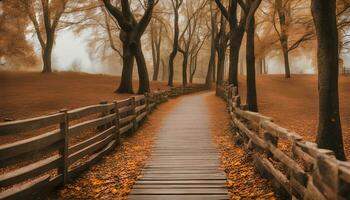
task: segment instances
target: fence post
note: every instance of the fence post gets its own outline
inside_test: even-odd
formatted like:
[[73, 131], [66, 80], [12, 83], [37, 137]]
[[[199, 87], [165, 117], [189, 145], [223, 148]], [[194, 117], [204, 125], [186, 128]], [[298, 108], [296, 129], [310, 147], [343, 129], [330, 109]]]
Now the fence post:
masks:
[[67, 109], [63, 109], [59, 112], [64, 114], [64, 118], [63, 122], [60, 123], [60, 131], [62, 135], [64, 144], [63, 145], [63, 146], [60, 150], [59, 148], [59, 153], [62, 157], [63, 162], [58, 169], [58, 173], [61, 174], [62, 174], [63, 180], [63, 185], [65, 185], [68, 181], [68, 141], [69, 143], [68, 126], [69, 120], [68, 118]]
[[[108, 125], [109, 124], [105, 124], [100, 126], [99, 126], [96, 128], [100, 131], [105, 130]], [[103, 117], [109, 114], [108, 111], [104, 111], [103, 113], [102, 111], [101, 117]], [[102, 101], [101, 100], [100, 105], [105, 105], [109, 102], [107, 101]]]
[[131, 96], [132, 102], [132, 113], [134, 116], [133, 120], [133, 124], [132, 133], [135, 133], [137, 129], [137, 125], [136, 116], [137, 118], [136, 113], [137, 115], [136, 110], [136, 103], [134, 95], [132, 98]]
[[120, 128], [119, 122], [119, 118], [120, 120], [118, 105], [117, 101], [112, 102], [114, 103], [115, 120], [114, 122], [115, 128], [115, 135], [116, 145], [119, 145], [120, 143], [120, 139], [119, 126]]
[[267, 152], [268, 157], [272, 157], [273, 156], [269, 149], [269, 146], [272, 145], [276, 148], [277, 148], [278, 144], [278, 137], [273, 135], [270, 133], [266, 131], [264, 131], [264, 139], [266, 143], [268, 148], [264, 150]]
[[151, 97], [149, 93], [145, 93], [144, 97], [145, 96], [146, 111], [146, 113], [147, 113], [145, 118], [147, 118], [151, 111], [152, 111], [149, 106], [149, 102]]

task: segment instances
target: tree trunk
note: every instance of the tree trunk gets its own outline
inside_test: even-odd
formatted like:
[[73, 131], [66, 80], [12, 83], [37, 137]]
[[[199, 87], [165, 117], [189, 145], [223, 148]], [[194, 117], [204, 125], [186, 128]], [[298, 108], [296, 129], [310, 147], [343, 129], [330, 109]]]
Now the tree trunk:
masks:
[[137, 44], [136, 53], [135, 51], [135, 56], [137, 64], [139, 79], [139, 87], [138, 94], [143, 94], [147, 92], [150, 92], [150, 88], [149, 79], [148, 75], [147, 68], [143, 52], [142, 53], [141, 41], [138, 41]]
[[337, 159], [344, 160], [346, 159], [344, 151], [340, 118], [339, 111], [338, 77], [338, 40], [336, 16], [336, 0], [311, 0], [311, 8], [316, 30], [317, 40], [317, 54], [319, 102], [319, 118], [317, 136], [316, 142], [317, 140], [318, 147], [333, 150]]
[[[280, 41], [282, 49], [284, 61], [285, 71], [285, 78], [289, 78], [291, 77], [290, 73], [289, 54], [288, 40], [287, 25], [287, 15], [289, 15], [289, 6], [287, 5], [283, 5], [283, 4], [282, 0], [276, 0], [276, 8], [278, 13], [281, 30], [280, 37]], [[288, 10], [285, 9], [284, 6], [288, 6]]]
[[120, 93], [133, 93], [132, 79], [133, 71], [134, 59], [134, 55], [130, 50], [127, 43], [123, 43], [123, 66], [122, 70], [121, 81], [119, 87], [115, 92]]
[[183, 57], [182, 72], [182, 84], [184, 88], [187, 84], [187, 71], [188, 57], [188, 53], [186, 52], [183, 53]]
[[206, 85], [207, 87], [211, 87], [212, 82], [213, 78], [213, 75], [214, 71], [213, 73], [215, 62], [215, 49], [214, 42], [214, 38], [212, 38], [212, 43], [210, 49], [211, 47], [210, 52], [210, 57], [209, 61], [207, 74], [206, 77]]
[[238, 87], [238, 69], [239, 53], [243, 37], [243, 33], [245, 33], [241, 30], [231, 30], [230, 45], [229, 65], [229, 84], [232, 84]]
[[151, 41], [152, 51], [153, 69], [153, 75], [152, 79], [153, 81], [157, 81], [158, 79], [160, 63], [160, 48], [161, 42], [162, 28], [160, 27], [158, 34], [154, 34], [154, 28], [151, 26], [152, 27], [150, 33], [151, 31]]
[[190, 75], [190, 82], [192, 85], [193, 81], [193, 80], [197, 67], [198, 53], [197, 53], [193, 56], [192, 60], [193, 59], [192, 63], [193, 67], [192, 71]]
[[213, 70], [212, 75], [213, 75], [212, 82], [215, 83], [216, 81], [216, 73], [217, 69], [215, 68], [217, 68], [216, 63], [216, 57], [215, 46], [214, 49], [214, 53], [213, 51], [214, 55], [213, 69], [212, 72]]
[[285, 70], [285, 78], [289, 78], [291, 77], [290, 70], [289, 58], [288, 47], [288, 41], [287, 36], [282, 37], [284, 38], [283, 40], [281, 36], [281, 42], [283, 54]]
[[218, 48], [217, 51], [218, 56], [217, 63], [217, 85], [222, 85], [224, 80], [224, 73], [225, 61], [226, 49], [226, 44]]
[[53, 44], [54, 46], [54, 35], [50, 33], [47, 33], [47, 40], [45, 48], [44, 47], [42, 55], [43, 63], [43, 68], [42, 73], [51, 73], [52, 71], [51, 63]]
[[167, 72], [168, 70], [167, 65], [164, 59], [161, 59], [162, 65], [162, 79], [163, 81], [167, 80]]
[[255, 50], [254, 43], [255, 25], [255, 21], [253, 16], [247, 30], [246, 54], [246, 60], [247, 68], [246, 66], [247, 74], [247, 101], [248, 109], [249, 111], [258, 112], [257, 99], [256, 89], [255, 70]]
[[178, 47], [179, 31], [179, 27], [178, 23], [179, 19], [179, 14], [177, 8], [174, 8], [174, 36], [173, 47], [172, 51], [169, 56], [169, 73], [168, 86], [173, 86], [174, 67], [174, 61], [178, 51]]

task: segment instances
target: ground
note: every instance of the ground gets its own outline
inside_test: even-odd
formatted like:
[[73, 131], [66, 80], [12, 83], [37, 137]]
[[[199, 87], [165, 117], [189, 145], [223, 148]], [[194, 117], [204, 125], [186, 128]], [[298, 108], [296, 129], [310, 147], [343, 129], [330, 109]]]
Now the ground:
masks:
[[[281, 75], [261, 75], [257, 77], [257, 89], [259, 112], [265, 115], [272, 117], [277, 124], [294, 131], [311, 141], [315, 141], [317, 128], [318, 116], [318, 101], [317, 80], [317, 76], [313, 75], [292, 75], [292, 78], [286, 79]], [[348, 158], [350, 158], [350, 105], [348, 100], [350, 99], [350, 76], [341, 75], [339, 79], [340, 107], [340, 111], [345, 148]], [[246, 86], [244, 77], [240, 77], [239, 84], [239, 90], [244, 103], [246, 94], [245, 90]]]
[[255, 170], [254, 164], [251, 157], [247, 155], [246, 151], [241, 147], [234, 144], [233, 134], [232, 134], [229, 121], [229, 116], [227, 112], [226, 106], [221, 99], [218, 98], [213, 95], [211, 95], [206, 98], [210, 111], [210, 118], [212, 126], [212, 132], [214, 141], [220, 153], [221, 164], [226, 173], [228, 190], [232, 200], [249, 199], [277, 199], [273, 192], [271, 183], [266, 179], [260, 177]]
[[[124, 99], [131, 95], [125, 94], [119, 94], [113, 93], [116, 89], [120, 81], [119, 77], [103, 75], [95, 75], [83, 73], [64, 72], [48, 74], [44, 74], [36, 72], [10, 72], [0, 71], [0, 122], [6, 119], [21, 119], [56, 112], [63, 108], [71, 109], [81, 107], [88, 105], [98, 104], [99, 102], [106, 101], [110, 102], [116, 99]], [[166, 82], [153, 82], [151, 84], [151, 89], [168, 89]], [[138, 81], [134, 81], [134, 91], [137, 92], [138, 85]]]
[[175, 107], [179, 99], [175, 99], [161, 105], [150, 115], [148, 117], [145, 123], [132, 137], [125, 138], [118, 149], [104, 158], [102, 160], [85, 172], [72, 182], [64, 187], [53, 193], [50, 199], [126, 199], [127, 195], [130, 191], [133, 185], [140, 174], [143, 167], [150, 155], [155, 135], [162, 123], [162, 120], [169, 111]]

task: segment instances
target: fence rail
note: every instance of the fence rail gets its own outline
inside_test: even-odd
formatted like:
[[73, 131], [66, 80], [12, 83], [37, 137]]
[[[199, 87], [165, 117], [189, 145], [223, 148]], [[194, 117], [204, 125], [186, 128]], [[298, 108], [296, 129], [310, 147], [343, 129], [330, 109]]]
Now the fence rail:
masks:
[[268, 178], [273, 182], [274, 187], [279, 194], [287, 198], [314, 200], [333, 200], [337, 199], [342, 200], [350, 199], [350, 162], [344, 162], [336, 159], [333, 152], [329, 150], [317, 148], [317, 144], [306, 141], [298, 134], [273, 123], [273, 119], [257, 113], [244, 110], [246, 106], [241, 104], [237, 89], [231, 85], [217, 87], [216, 94], [222, 98], [227, 102], [228, 111], [231, 117], [232, 130], [237, 144], [243, 144], [247, 151], [252, 153], [257, 170], [263, 177]]
[[[167, 91], [158, 91], [149, 94], [136, 96], [123, 100], [110, 103], [106, 102], [102, 102], [97, 105], [88, 106], [68, 111], [62, 110], [55, 114], [28, 119], [9, 122], [0, 123], [0, 137], [7, 135], [30, 131], [36, 131], [42, 128], [52, 126], [59, 127], [54, 130], [30, 138], [17, 141], [12, 143], [0, 145], [0, 168], [5, 169], [9, 167], [15, 168], [11, 170], [5, 170], [5, 173], [0, 174], [0, 199], [19, 199], [23, 198], [27, 199], [36, 198], [39, 191], [47, 191], [54, 188], [59, 185], [64, 185], [71, 179], [96, 162], [106, 154], [114, 149], [121, 141], [120, 136], [135, 132], [138, 127], [155, 108], [160, 104], [168, 100], [168, 98], [199, 91], [207, 89], [204, 86], [198, 85], [190, 87], [173, 88]], [[87, 130], [94, 130], [94, 134], [75, 144], [70, 143], [71, 138]], [[40, 157], [38, 161], [30, 162], [34, 156]], [[19, 167], [13, 167], [19, 164]]]

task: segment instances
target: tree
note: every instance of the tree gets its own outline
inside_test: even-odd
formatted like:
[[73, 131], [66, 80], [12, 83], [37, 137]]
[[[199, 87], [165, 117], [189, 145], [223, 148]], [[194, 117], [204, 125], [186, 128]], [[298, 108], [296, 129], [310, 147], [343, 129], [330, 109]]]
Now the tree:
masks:
[[117, 22], [121, 29], [120, 32], [120, 39], [122, 43], [123, 49], [123, 67], [121, 81], [119, 88], [118, 87], [117, 92], [122, 93], [133, 93], [132, 80], [132, 73], [133, 71], [134, 57], [136, 60], [138, 70], [139, 80], [139, 89], [138, 93], [142, 94], [150, 91], [149, 81], [147, 69], [141, 43], [141, 38], [147, 27], [151, 19], [153, 9], [156, 3], [155, 0], [147, 0], [147, 7], [139, 21], [138, 22], [133, 12], [132, 14], [130, 3], [128, 0], [121, 0], [121, 9], [117, 6], [111, 4], [110, 0], [103, 0], [105, 7], [114, 18]]
[[21, 13], [21, 6], [16, 2], [8, 0], [4, 0], [0, 2], [0, 56], [1, 62], [7, 66], [19, 68], [18, 67], [24, 64], [27, 68], [29, 66], [33, 66], [37, 64], [37, 58], [34, 52], [32, 47], [26, 39], [26, 29], [30, 21], [22, 11]]
[[316, 31], [317, 40], [318, 80], [319, 104], [319, 117], [317, 135], [317, 139], [316, 139], [318, 147], [323, 148], [330, 149], [334, 151], [337, 158], [344, 161], [346, 159], [344, 151], [340, 118], [339, 111], [338, 77], [338, 37], [336, 15], [336, 0], [330, 0], [324, 1], [316, 0], [311, 0], [311, 9]]
[[23, 8], [24, 11], [32, 22], [38, 39], [41, 47], [43, 64], [43, 68], [42, 73], [48, 73], [52, 72], [51, 60], [52, 54], [56, 33], [59, 23], [59, 21], [66, 8], [68, 0], [20, 0], [19, 2]]
[[229, 32], [226, 31], [226, 21], [223, 15], [221, 15], [220, 25], [220, 29], [218, 32], [217, 38], [217, 42], [215, 47], [217, 54], [218, 57], [217, 62], [217, 85], [222, 85], [222, 84], [224, 80], [224, 66], [225, 62], [226, 52], [228, 46], [227, 44], [229, 40], [230, 34], [229, 36]]
[[211, 35], [210, 56], [209, 60], [207, 73], [206, 80], [206, 86], [209, 88], [211, 88], [212, 81], [214, 80], [213, 74], [215, 73], [215, 60], [216, 58], [215, 47], [217, 39], [217, 35], [218, 35], [216, 19], [217, 19], [217, 12], [214, 13], [211, 2], [210, 3], [210, 24], [211, 31], [210, 29]]
[[225, 7], [223, 3], [219, 0], [215, 0], [215, 1], [221, 12], [221, 13], [226, 19], [229, 23], [230, 31], [230, 44], [229, 67], [229, 81], [228, 79], [229, 84], [232, 84], [238, 87], [238, 64], [240, 47], [242, 42], [244, 32], [245, 28], [245, 12], [241, 12], [240, 18], [239, 22], [237, 18], [238, 10], [238, 2], [235, 0], [229, 0], [229, 4], [228, 8]]
[[183, 2], [183, 0], [171, 0], [172, 5], [174, 14], [174, 24], [173, 43], [172, 50], [169, 56], [169, 75], [168, 84], [169, 86], [173, 86], [174, 68], [174, 61], [178, 51], [179, 29], [179, 11], [180, 7]]
[[151, 28], [150, 32], [151, 36], [151, 48], [152, 52], [153, 68], [153, 76], [152, 80], [155, 81], [159, 80], [158, 79], [160, 64], [161, 55], [160, 54], [161, 48], [160, 50], [162, 38], [163, 25], [157, 26], [156, 27], [155, 23], [151, 23]]
[[244, 4], [242, 1], [241, 5], [244, 10], [245, 13], [247, 13], [246, 26], [247, 41], [246, 44], [246, 55], [247, 77], [247, 100], [248, 110], [256, 112], [258, 111], [257, 98], [256, 90], [255, 69], [255, 46], [254, 42], [255, 34], [255, 19], [254, 17], [255, 13], [259, 6], [261, 2], [261, 0], [247, 0]]
[[[202, 10], [205, 6], [206, 5], [206, 1], [195, 1], [188, 0], [186, 1], [185, 12], [185, 16], [186, 24], [179, 38], [179, 44], [178, 48], [179, 52], [183, 55], [182, 70], [182, 78], [183, 86], [186, 86], [188, 82], [187, 70], [188, 62], [190, 58], [190, 50], [196, 47], [196, 43], [194, 43], [194, 39], [196, 34], [200, 34], [201, 26], [201, 20], [203, 19], [203, 15]], [[198, 6], [194, 5], [193, 6], [194, 2], [198, 3]]]

